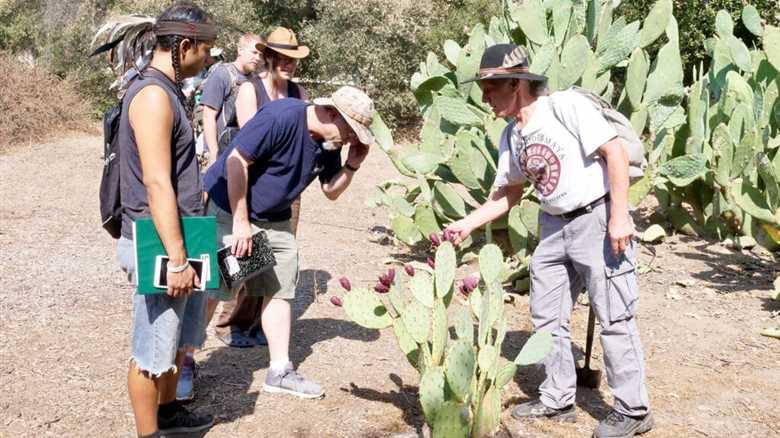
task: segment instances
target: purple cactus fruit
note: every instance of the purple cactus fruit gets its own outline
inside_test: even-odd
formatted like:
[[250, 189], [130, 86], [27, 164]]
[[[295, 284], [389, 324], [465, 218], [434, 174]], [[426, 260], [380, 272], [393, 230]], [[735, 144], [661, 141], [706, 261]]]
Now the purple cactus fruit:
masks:
[[465, 285], [462, 282], [458, 289], [461, 295], [465, 297], [467, 299], [471, 291], [469, 291]]
[[429, 240], [431, 241], [434, 246], [439, 246], [441, 242], [439, 236], [435, 233], [431, 233], [429, 236]]
[[413, 276], [415, 275], [415, 271], [414, 267], [408, 264], [404, 266], [405, 271], [409, 276]]
[[446, 241], [451, 241], [453, 236], [452, 237], [452, 233], [447, 229], [445, 229], [442, 234], [443, 234], [443, 240]]
[[341, 287], [347, 291], [351, 291], [351, 284], [349, 280], [345, 277], [341, 277], [339, 280]]
[[394, 281], [396, 272], [394, 268], [389, 268], [387, 274], [387, 276], [391, 284]]
[[340, 297], [336, 296], [331, 296], [330, 301], [333, 305], [338, 307], [342, 307], [343, 303]]
[[379, 281], [379, 284], [389, 288], [392, 284], [392, 281], [387, 274], [383, 274], [378, 277]]
[[427, 264], [433, 269], [435, 269], [435, 262], [433, 258], [429, 257], [427, 259]]
[[389, 292], [389, 287], [381, 283], [377, 283], [379, 284], [376, 284], [374, 289], [377, 293], [384, 294]]
[[472, 276], [467, 276], [462, 280], [462, 284], [464, 288], [468, 290], [469, 293], [475, 289], [477, 289], [476, 288], [478, 284], [478, 280], [476, 277]]

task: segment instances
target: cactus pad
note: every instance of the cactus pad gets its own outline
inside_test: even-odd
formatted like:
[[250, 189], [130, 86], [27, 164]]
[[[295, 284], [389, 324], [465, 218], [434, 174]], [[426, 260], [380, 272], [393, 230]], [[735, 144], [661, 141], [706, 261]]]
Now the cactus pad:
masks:
[[432, 346], [431, 355], [433, 364], [438, 365], [442, 363], [442, 359], [449, 337], [448, 325], [446, 308], [442, 299], [438, 298], [434, 304], [432, 318], [432, 334], [431, 332]]
[[471, 386], [471, 382], [474, 376], [475, 365], [476, 361], [474, 349], [472, 345], [464, 341], [456, 341], [450, 348], [447, 354], [444, 365], [446, 377], [450, 388], [459, 401], [465, 401], [470, 390]]
[[429, 424], [433, 424], [436, 418], [437, 413], [444, 402], [445, 398], [445, 377], [444, 370], [440, 367], [430, 367], [424, 373], [421, 378], [419, 386], [419, 396], [421, 405], [426, 419]]
[[401, 318], [408, 332], [416, 343], [424, 343], [428, 341], [428, 337], [431, 325], [430, 309], [416, 299], [412, 299], [410, 303], [406, 307]]
[[545, 357], [551, 348], [552, 344], [552, 336], [549, 332], [543, 331], [538, 331], [532, 335], [524, 345], [514, 362], [520, 366], [525, 366], [537, 363]]
[[435, 422], [432, 423], [432, 438], [467, 438], [469, 434], [469, 428], [467, 418], [468, 408], [454, 401], [448, 401], [443, 403], [437, 413]]
[[435, 263], [435, 275], [436, 297], [443, 298], [451, 293], [456, 269], [456, 255], [453, 245], [449, 242], [443, 242], [436, 251]]
[[392, 325], [392, 319], [387, 312], [387, 310], [378, 297], [374, 294], [364, 289], [354, 289], [343, 296], [343, 307], [349, 318], [354, 322], [366, 328], [373, 329], [383, 329]]

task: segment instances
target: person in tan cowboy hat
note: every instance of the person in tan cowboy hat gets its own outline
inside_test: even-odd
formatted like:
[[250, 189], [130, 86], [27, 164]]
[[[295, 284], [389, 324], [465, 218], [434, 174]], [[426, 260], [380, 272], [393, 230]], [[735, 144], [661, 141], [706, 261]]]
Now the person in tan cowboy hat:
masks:
[[[256, 49], [260, 54], [261, 62], [257, 74], [248, 74], [246, 81], [238, 89], [235, 105], [238, 127], [242, 128], [256, 113], [263, 105], [276, 100], [285, 98], [308, 99], [306, 92], [301, 86], [291, 81], [294, 76], [299, 59], [309, 55], [309, 49], [305, 46], [299, 46], [295, 34], [290, 30], [283, 27], [278, 27], [256, 44]], [[224, 302], [216, 324], [215, 330], [220, 339], [241, 339], [246, 335], [253, 344], [267, 345], [267, 340], [262, 329], [261, 318], [262, 297], [250, 296], [241, 289], [234, 299]], [[291, 206], [292, 216], [291, 220], [292, 232], [296, 234], [300, 211], [300, 195]]]
[[[204, 184], [209, 194], [209, 214], [217, 216], [217, 239], [223, 245], [231, 245], [234, 256], [241, 257], [252, 252], [252, 234], [264, 229], [277, 262], [273, 268], [249, 280], [244, 285], [247, 295], [262, 297], [261, 323], [268, 340], [270, 363], [263, 388], [266, 392], [286, 393], [306, 398], [317, 398], [325, 395], [322, 387], [298, 374], [289, 359], [289, 352], [292, 318], [291, 303], [295, 296], [298, 273], [298, 254], [296, 240], [291, 228], [291, 204], [315, 178], [319, 179], [321, 189], [328, 199], [335, 200], [346, 190], [367, 155], [374, 138], [370, 129], [374, 114], [374, 102], [362, 91], [349, 86], [338, 89], [330, 98], [315, 100], [314, 104], [297, 99], [279, 99], [264, 104], [239, 132], [226, 151], [206, 173]], [[341, 150], [348, 146], [346, 158], [342, 166]]]

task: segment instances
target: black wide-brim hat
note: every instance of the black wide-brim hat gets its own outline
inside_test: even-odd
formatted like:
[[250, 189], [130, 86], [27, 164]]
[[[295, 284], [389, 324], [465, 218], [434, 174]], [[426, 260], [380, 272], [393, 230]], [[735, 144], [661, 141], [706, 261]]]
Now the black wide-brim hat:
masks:
[[545, 76], [532, 73], [529, 72], [528, 52], [524, 47], [512, 44], [496, 44], [486, 49], [482, 56], [479, 69], [478, 76], [461, 82], [466, 83], [484, 80], [510, 78], [517, 78], [532, 81], [547, 81]]

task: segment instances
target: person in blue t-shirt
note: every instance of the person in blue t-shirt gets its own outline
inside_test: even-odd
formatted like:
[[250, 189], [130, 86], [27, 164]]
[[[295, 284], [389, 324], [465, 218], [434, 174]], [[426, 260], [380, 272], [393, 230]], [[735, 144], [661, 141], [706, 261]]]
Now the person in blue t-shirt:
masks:
[[[335, 200], [344, 192], [367, 155], [374, 138], [370, 127], [374, 113], [374, 102], [363, 92], [353, 87], [345, 86], [336, 91], [330, 98], [315, 99], [314, 105], [297, 99], [280, 99], [265, 104], [241, 130], [225, 152], [206, 173], [205, 184], [210, 199], [209, 212], [217, 217], [218, 238], [223, 245], [231, 245], [234, 256], [241, 257], [252, 252], [252, 234], [264, 229], [277, 262], [273, 269], [250, 279], [245, 283], [247, 295], [263, 296], [261, 315], [262, 326], [268, 340], [270, 363], [264, 385], [264, 391], [289, 393], [306, 398], [318, 398], [324, 395], [322, 387], [297, 373], [288, 359], [291, 325], [291, 302], [294, 298], [298, 273], [298, 255], [296, 241], [290, 225], [291, 205], [315, 178], [319, 178], [322, 191], [328, 199]], [[341, 164], [341, 147], [349, 148], [345, 164]], [[229, 296], [236, 290], [222, 292]]]

